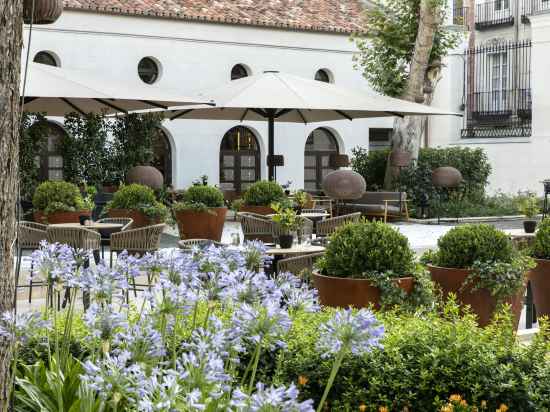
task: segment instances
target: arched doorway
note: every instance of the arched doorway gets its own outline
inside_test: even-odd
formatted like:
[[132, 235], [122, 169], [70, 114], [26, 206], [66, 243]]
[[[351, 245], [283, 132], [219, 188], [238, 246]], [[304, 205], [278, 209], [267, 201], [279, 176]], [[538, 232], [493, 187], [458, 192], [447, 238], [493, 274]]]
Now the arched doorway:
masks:
[[260, 151], [258, 142], [253, 132], [248, 127], [238, 126], [229, 130], [224, 136], [221, 143], [220, 152], [220, 186], [223, 191], [233, 191], [237, 194], [241, 193], [247, 190], [250, 185], [261, 178], [260, 173]]
[[164, 130], [159, 128], [157, 133], [153, 140], [153, 166], [157, 168], [164, 176], [164, 182], [167, 186], [172, 184], [172, 155], [170, 141]]
[[338, 143], [336, 137], [327, 128], [317, 128], [308, 137], [305, 147], [304, 162], [304, 189], [309, 192], [314, 193], [318, 193], [322, 191], [322, 183], [325, 176], [329, 173], [337, 169], [330, 164], [330, 156], [339, 153]]
[[63, 169], [62, 142], [66, 135], [65, 130], [60, 126], [54, 123], [48, 122], [47, 125], [48, 129], [47, 136], [47, 141], [42, 150], [38, 159], [37, 159], [39, 167], [39, 181], [54, 180], [64, 180]]

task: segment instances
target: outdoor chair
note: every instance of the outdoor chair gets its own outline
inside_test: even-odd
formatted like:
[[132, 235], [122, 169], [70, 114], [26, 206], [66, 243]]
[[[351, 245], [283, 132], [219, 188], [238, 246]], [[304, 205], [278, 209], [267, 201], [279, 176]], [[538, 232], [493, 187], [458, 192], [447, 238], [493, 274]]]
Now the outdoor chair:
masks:
[[178, 247], [183, 250], [190, 251], [195, 247], [204, 248], [213, 245], [217, 247], [226, 247], [227, 245], [220, 242], [215, 241], [208, 239], [186, 239], [178, 241]]
[[325, 237], [329, 236], [333, 233], [340, 227], [348, 223], [353, 222], [355, 223], [360, 221], [361, 217], [361, 212], [356, 212], [354, 213], [348, 214], [326, 219], [317, 223], [317, 236], [321, 237]]
[[363, 216], [374, 217], [381, 217], [385, 223], [389, 217], [409, 219], [409, 215], [407, 203], [408, 202], [406, 192], [365, 192], [362, 198], [344, 203], [341, 207], [345, 212], [361, 212]]
[[121, 231], [129, 230], [134, 222], [132, 218], [114, 217], [116, 218], [103, 218], [96, 221], [99, 223], [122, 224], [123, 226], [119, 229], [103, 229], [99, 230], [101, 237], [101, 256], [103, 260], [104, 258], [105, 246], [109, 246], [110, 244], [112, 234]]
[[[41, 241], [47, 239], [46, 232], [47, 226], [39, 223], [24, 221], [19, 221], [17, 227], [17, 251], [16, 270], [15, 293], [17, 298], [17, 290], [19, 286], [19, 281], [21, 266], [23, 251], [33, 251], [39, 249]], [[32, 273], [33, 267], [31, 261], [31, 275], [29, 278], [29, 304], [32, 300], [32, 285], [33, 287]]]
[[311, 254], [306, 254], [294, 257], [279, 260], [277, 263], [277, 273], [289, 272], [301, 278], [305, 281], [309, 281], [309, 279], [304, 279], [302, 276], [304, 275], [304, 271], [312, 272], [315, 263], [318, 259], [324, 255], [324, 253], [315, 253]]
[[310, 209], [303, 209], [302, 208], [301, 213], [306, 214], [310, 213], [321, 214], [328, 213], [326, 209], [320, 208], [314, 208]]
[[255, 214], [246, 212], [241, 212], [237, 214], [240, 221], [245, 240], [258, 240], [267, 243], [274, 243], [273, 234], [273, 223], [271, 219], [265, 216]]
[[[156, 252], [160, 247], [161, 237], [166, 225], [164, 224], [157, 224], [149, 226], [114, 233], [111, 235], [110, 256], [110, 266], [113, 267], [113, 253], [118, 253], [126, 251], [131, 255], [142, 256], [148, 253]], [[151, 280], [148, 274], [148, 285], [136, 285], [135, 279], [133, 279], [134, 295], [137, 296], [137, 286], [146, 287], [151, 287]]]

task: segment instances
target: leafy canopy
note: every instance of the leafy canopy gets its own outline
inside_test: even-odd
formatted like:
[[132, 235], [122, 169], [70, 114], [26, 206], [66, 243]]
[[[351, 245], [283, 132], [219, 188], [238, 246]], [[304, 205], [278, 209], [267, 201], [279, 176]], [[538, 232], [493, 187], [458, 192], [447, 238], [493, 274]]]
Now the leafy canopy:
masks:
[[[364, 19], [364, 32], [353, 37], [360, 52], [354, 58], [356, 68], [362, 70], [364, 76], [375, 90], [389, 96], [401, 96], [405, 90], [410, 66], [413, 57], [414, 49], [420, 18], [420, 0], [386, 0], [383, 6], [365, 10]], [[430, 65], [438, 64], [441, 60], [457, 43], [459, 35], [441, 25], [437, 27], [430, 59]], [[447, 0], [432, 0], [432, 6], [445, 11], [447, 4]], [[445, 21], [445, 16], [442, 16], [441, 21]]]

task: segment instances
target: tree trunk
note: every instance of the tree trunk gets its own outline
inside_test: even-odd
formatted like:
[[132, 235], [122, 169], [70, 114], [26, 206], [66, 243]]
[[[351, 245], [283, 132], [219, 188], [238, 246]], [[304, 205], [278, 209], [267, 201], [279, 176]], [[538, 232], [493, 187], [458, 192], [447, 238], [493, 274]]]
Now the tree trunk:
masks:
[[[437, 29], [441, 22], [441, 6], [434, 4], [434, 0], [420, 0], [419, 23], [407, 86], [402, 98], [413, 102], [430, 104], [433, 97], [433, 91], [439, 77], [432, 72], [440, 70], [440, 63], [430, 68], [430, 58]], [[392, 134], [392, 150], [398, 149], [409, 152], [411, 156], [412, 164], [417, 162], [422, 136], [424, 132], [425, 120], [424, 116], [410, 116], [395, 119]], [[393, 189], [395, 177], [400, 173], [388, 161], [384, 183], [385, 189], [389, 190]]]
[[[20, 74], [23, 20], [22, 20], [23, 0], [0, 0], [0, 163], [3, 169], [0, 178], [0, 313], [13, 310], [14, 294], [13, 253], [15, 239], [16, 215], [16, 207], [18, 188], [18, 162], [20, 119]], [[10, 340], [0, 339], [0, 411], [8, 411], [11, 386], [9, 382], [9, 375], [12, 353]]]

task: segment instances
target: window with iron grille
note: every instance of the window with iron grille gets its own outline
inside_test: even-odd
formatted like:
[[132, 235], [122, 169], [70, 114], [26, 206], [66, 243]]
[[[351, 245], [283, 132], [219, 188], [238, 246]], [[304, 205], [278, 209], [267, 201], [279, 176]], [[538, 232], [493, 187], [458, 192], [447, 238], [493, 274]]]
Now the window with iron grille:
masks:
[[465, 96], [466, 123], [462, 133], [463, 138], [480, 137], [525, 137], [531, 135], [531, 41], [525, 41], [517, 43], [501, 43], [476, 47], [467, 51], [465, 57], [465, 71], [466, 75]]
[[496, 26], [513, 26], [514, 24], [515, 8], [518, 1], [504, 0], [494, 0], [482, 2], [476, 5], [475, 26], [476, 30], [485, 30], [490, 29]]

